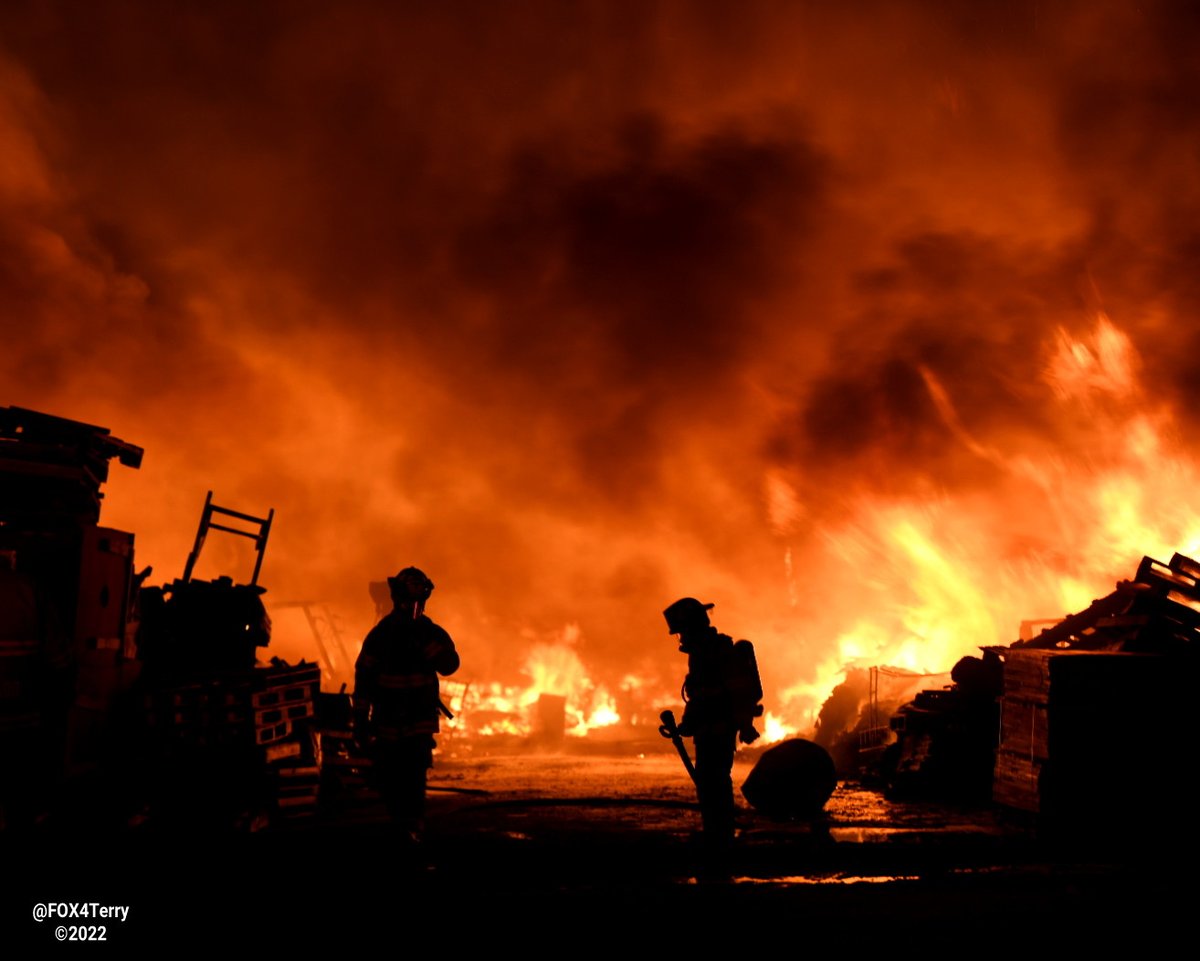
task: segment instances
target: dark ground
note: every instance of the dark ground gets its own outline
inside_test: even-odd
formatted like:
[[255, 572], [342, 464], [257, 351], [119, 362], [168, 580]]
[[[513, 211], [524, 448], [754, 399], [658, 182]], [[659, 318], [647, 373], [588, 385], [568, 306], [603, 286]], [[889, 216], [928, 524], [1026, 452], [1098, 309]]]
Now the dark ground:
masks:
[[[54, 921], [33, 921], [35, 903], [88, 902], [131, 906], [127, 921], [106, 923], [107, 948], [143, 945], [170, 955], [241, 945], [308, 957], [385, 940], [403, 957], [406, 939], [419, 938], [422, 954], [450, 958], [477, 946], [532, 956], [590, 955], [602, 944], [642, 957], [686, 943], [764, 951], [777, 935], [798, 952], [818, 947], [907, 955], [935, 946], [992, 955], [999, 946], [1039, 952], [1132, 943], [1145, 952], [1191, 935], [1194, 897], [1191, 812], [1165, 812], [1159, 824], [1120, 825], [1065, 840], [1043, 837], [1033, 824], [993, 808], [892, 802], [858, 784], [841, 782], [819, 823], [768, 821], [742, 803], [738, 844], [727, 862], [714, 864], [698, 849], [692, 789], [674, 755], [482, 754], [443, 751], [431, 776], [427, 843], [415, 855], [393, 838], [377, 802], [347, 799], [332, 814], [253, 833], [213, 830], [44, 831], [5, 837], [3, 935], [8, 945], [28, 944], [40, 957], [69, 949], [54, 943]], [[741, 784], [750, 766], [739, 762], [734, 784]], [[81, 955], [101, 946], [75, 946]]]

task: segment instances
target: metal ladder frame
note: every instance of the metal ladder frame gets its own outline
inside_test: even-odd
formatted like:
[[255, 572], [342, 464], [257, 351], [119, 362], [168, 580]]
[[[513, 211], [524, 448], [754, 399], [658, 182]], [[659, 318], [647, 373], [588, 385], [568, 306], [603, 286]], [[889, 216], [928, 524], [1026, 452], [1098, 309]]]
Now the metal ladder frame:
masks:
[[[250, 585], [256, 585], [261, 568], [264, 554], [274, 515], [274, 508], [271, 508], [266, 518], [260, 518], [213, 504], [212, 499], [213, 493], [210, 489], [207, 494], [193, 548], [188, 556], [182, 580], [185, 583], [189, 582], [209, 530], [214, 529], [249, 538], [255, 541], [256, 561]], [[257, 532], [213, 522], [214, 513], [234, 518], [258, 526]]]

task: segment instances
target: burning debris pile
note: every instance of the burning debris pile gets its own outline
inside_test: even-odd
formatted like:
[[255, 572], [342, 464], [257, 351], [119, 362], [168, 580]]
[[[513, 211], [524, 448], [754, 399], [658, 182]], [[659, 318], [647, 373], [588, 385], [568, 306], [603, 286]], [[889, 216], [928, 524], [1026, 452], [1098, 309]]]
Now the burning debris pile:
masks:
[[950, 673], [952, 684], [939, 689], [924, 689], [892, 716], [888, 725], [898, 738], [881, 755], [881, 770], [886, 790], [893, 797], [947, 796], [957, 800], [973, 801], [987, 798], [991, 793], [995, 733], [999, 719], [997, 702], [1002, 676], [998, 657], [988, 655], [983, 658], [963, 657]]
[[1011, 645], [1011, 649], [1052, 649], [1062, 651], [1119, 651], [1164, 654], [1172, 654], [1195, 650], [1200, 621], [1200, 563], [1176, 552], [1168, 565], [1147, 556], [1141, 562], [1132, 581], [1119, 581], [1114, 592], [1095, 601], [1084, 611], [1071, 615], [1034, 637], [1024, 638]]
[[1187, 726], [1192, 678], [1200, 633], [1200, 563], [1177, 552], [1167, 564], [1145, 556], [1132, 580], [1118, 582], [1113, 592], [1034, 636], [1025, 624], [1023, 638], [1009, 646], [984, 647], [982, 657], [963, 657], [954, 668], [951, 686], [923, 691], [891, 717], [890, 726], [898, 738], [884, 753], [879, 772], [893, 795], [951, 797], [976, 801], [992, 800], [1004, 806], [1040, 815], [1057, 824], [1093, 824], [1097, 818], [1144, 813], [1163, 800], [1163, 791], [1150, 786], [1165, 782], [1183, 759], [1195, 756]]
[[529, 746], [556, 747], [588, 737], [606, 741], [633, 740], [652, 741], [656, 738], [658, 705], [641, 678], [627, 674], [615, 690], [592, 679], [577, 649], [580, 636], [579, 625], [570, 624], [545, 642], [532, 644], [519, 671], [528, 680], [525, 685], [505, 684], [495, 681], [475, 684], [461, 694], [463, 713], [460, 731], [468, 737]]
[[845, 669], [843, 680], [835, 686], [820, 710], [813, 735], [814, 742], [829, 751], [840, 777], [872, 779], [883, 754], [894, 740], [890, 721], [899, 711], [936, 685], [947, 685], [952, 678], [949, 672], [923, 673], [891, 666], [860, 667], [852, 665]]
[[1091, 824], [1102, 818], [1127, 819], [1158, 810], [1176, 800], [1184, 802], [1182, 780], [1173, 776], [1191, 767], [1196, 753], [1190, 730], [1195, 666], [1200, 644], [1200, 563], [1177, 552], [1167, 564], [1145, 556], [1132, 581], [1120, 581], [1113, 592], [1037, 635], [993, 652], [1003, 659], [1003, 687], [994, 789], [996, 802], [1041, 816], [1057, 826]]

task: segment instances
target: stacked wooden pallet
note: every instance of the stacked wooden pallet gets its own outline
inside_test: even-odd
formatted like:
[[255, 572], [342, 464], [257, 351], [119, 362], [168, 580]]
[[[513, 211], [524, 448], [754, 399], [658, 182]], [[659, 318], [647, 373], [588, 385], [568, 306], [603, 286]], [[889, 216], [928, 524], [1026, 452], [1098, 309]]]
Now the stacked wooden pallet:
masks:
[[1163, 797], [1151, 786], [1166, 782], [1180, 765], [1195, 764], [1196, 751], [1187, 718], [1196, 654], [1200, 646], [1200, 564], [1177, 553], [1168, 565], [1145, 557], [1133, 581], [1120, 582], [1115, 592], [1030, 640], [1001, 650], [1004, 668], [999, 742], [994, 769], [993, 798], [1000, 804], [1054, 820], [1094, 826], [1099, 821], [1150, 813]]
[[320, 681], [320, 670], [317, 665], [304, 663], [295, 667], [281, 663], [255, 669], [254, 688], [251, 698], [256, 743], [260, 745], [270, 744], [285, 740], [298, 733], [306, 733], [306, 722], [314, 716], [316, 699]]
[[1194, 763], [1196, 751], [1185, 717], [1192, 677], [1191, 666], [1175, 656], [1120, 652], [1083, 652], [1040, 650], [1013, 650], [1005, 659], [1005, 689], [1001, 704], [1001, 738], [996, 761], [993, 795], [996, 802], [1021, 810], [1052, 816], [1075, 816], [1088, 811], [1100, 816], [1121, 816], [1147, 810], [1150, 788], [1156, 781], [1168, 779], [1180, 765]]
[[315, 664], [302, 663], [296, 666], [276, 662], [256, 669], [251, 703], [256, 744], [262, 746], [268, 769], [268, 784], [274, 806], [281, 815], [290, 819], [315, 816], [318, 812], [321, 763], [320, 744], [313, 726], [320, 681], [320, 668]]
[[197, 780], [204, 779], [204, 788], [245, 797], [249, 805], [262, 804], [292, 818], [317, 813], [320, 781], [320, 746], [314, 724], [320, 677], [319, 666], [312, 664], [291, 665], [278, 661], [245, 671], [227, 672], [198, 681], [155, 690], [145, 695], [147, 727], [156, 756], [171, 763], [173, 781], [182, 791], [194, 790]]
[[253, 730], [250, 706], [251, 678], [242, 673], [155, 690], [145, 695], [146, 721], [160, 749], [169, 754], [182, 750], [252, 743]]
[[285, 757], [269, 763], [275, 806], [282, 817], [292, 820], [316, 816], [319, 810], [322, 763], [320, 742], [316, 732], [309, 726], [279, 745], [296, 745], [297, 751]]

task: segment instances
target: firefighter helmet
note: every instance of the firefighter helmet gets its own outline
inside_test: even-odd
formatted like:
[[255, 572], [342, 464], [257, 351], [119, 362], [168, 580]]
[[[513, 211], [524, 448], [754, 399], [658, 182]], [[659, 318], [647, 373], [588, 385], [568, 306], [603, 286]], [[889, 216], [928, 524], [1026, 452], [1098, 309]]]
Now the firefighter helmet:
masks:
[[707, 612], [715, 606], [711, 603], [705, 604], [692, 597], [684, 597], [670, 605], [663, 613], [668, 625], [669, 633], [678, 634], [688, 631], [706, 628], [710, 624]]
[[387, 579], [388, 586], [394, 600], [401, 601], [410, 601], [421, 603], [428, 599], [434, 587], [432, 580], [420, 569], [411, 566], [403, 569], [394, 576]]

